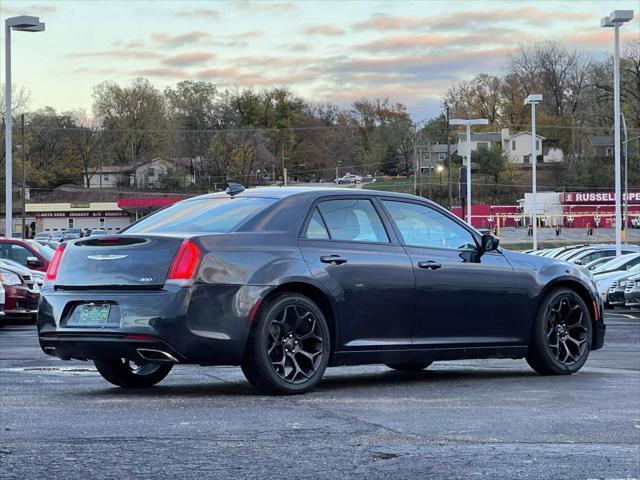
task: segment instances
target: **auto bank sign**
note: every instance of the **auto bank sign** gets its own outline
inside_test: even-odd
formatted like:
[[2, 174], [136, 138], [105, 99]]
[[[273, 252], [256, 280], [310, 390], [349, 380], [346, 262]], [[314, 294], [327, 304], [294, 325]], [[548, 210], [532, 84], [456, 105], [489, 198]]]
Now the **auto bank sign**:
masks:
[[[615, 203], [615, 193], [611, 192], [578, 192], [574, 193], [565, 193], [561, 194], [561, 202], [567, 204], [578, 204], [601, 203]], [[628, 199], [629, 203], [640, 203], [640, 192], [628, 192]]]

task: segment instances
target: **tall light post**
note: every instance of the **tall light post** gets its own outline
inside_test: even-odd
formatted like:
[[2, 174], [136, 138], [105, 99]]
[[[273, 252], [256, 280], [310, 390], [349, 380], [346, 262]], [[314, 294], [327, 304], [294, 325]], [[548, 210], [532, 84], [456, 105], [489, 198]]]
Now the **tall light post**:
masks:
[[542, 94], [530, 94], [524, 101], [524, 105], [531, 105], [531, 121], [532, 129], [531, 133], [532, 137], [531, 149], [532, 153], [531, 160], [532, 158], [532, 175], [533, 219], [533, 249], [538, 250], [537, 241], [537, 179], [536, 175], [537, 157], [536, 117], [536, 105], [541, 102], [543, 97]]
[[471, 226], [471, 147], [471, 125], [486, 125], [489, 123], [488, 119], [449, 119], [449, 125], [466, 125], [466, 139], [467, 153], [466, 157], [467, 161], [466, 166], [466, 190], [467, 222]]
[[609, 16], [601, 18], [601, 27], [614, 27], [614, 131], [615, 191], [615, 224], [616, 256], [621, 255], [621, 186], [620, 121], [620, 62], [619, 29], [622, 24], [630, 21], [633, 17], [633, 10], [613, 10]]
[[628, 243], [627, 227], [628, 223], [628, 205], [629, 201], [628, 190], [628, 132], [625, 118], [623, 113], [621, 113], [621, 116], [625, 139], [624, 142], [625, 171], [624, 182], [624, 209], [622, 226], [623, 232], [624, 230], [625, 243]]
[[6, 221], [5, 236], [8, 238], [12, 237], [12, 219], [13, 215], [12, 194], [12, 118], [11, 87], [12, 83], [11, 78], [11, 31], [40, 32], [45, 30], [45, 24], [39, 21], [39, 17], [29, 16], [19, 16], [5, 19], [5, 145], [6, 197], [5, 223]]

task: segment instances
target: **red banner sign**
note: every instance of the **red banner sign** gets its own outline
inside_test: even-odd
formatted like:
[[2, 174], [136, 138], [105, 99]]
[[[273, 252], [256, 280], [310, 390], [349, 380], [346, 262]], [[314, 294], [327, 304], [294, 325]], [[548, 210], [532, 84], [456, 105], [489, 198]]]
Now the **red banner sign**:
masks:
[[[583, 204], [606, 203], [615, 203], [615, 193], [611, 192], [572, 192], [561, 194], [561, 201], [565, 204]], [[629, 192], [628, 197], [629, 203], [640, 203], [640, 192]]]

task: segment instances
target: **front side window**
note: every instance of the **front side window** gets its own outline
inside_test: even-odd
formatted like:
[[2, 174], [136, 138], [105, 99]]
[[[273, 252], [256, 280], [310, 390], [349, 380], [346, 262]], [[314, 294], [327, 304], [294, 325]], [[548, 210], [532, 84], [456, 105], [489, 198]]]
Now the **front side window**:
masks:
[[383, 204], [396, 224], [405, 243], [411, 246], [462, 250], [476, 249], [476, 244], [471, 233], [456, 222], [435, 210], [426, 206], [412, 203], [383, 200]]
[[246, 220], [263, 210], [277, 201], [277, 199], [244, 197], [246, 198], [205, 198], [180, 202], [147, 217], [127, 229], [126, 233], [136, 233], [140, 234], [149, 233], [177, 232], [194, 233], [229, 233]]
[[352, 199], [323, 201], [317, 205], [326, 224], [330, 238], [334, 240], [368, 242], [390, 242], [380, 218], [370, 200]]

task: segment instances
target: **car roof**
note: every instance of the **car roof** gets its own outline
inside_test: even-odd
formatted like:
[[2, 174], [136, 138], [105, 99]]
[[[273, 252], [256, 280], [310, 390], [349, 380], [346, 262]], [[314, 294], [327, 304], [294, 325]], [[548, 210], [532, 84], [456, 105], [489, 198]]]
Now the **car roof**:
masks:
[[[233, 197], [238, 198], [268, 198], [279, 199], [295, 195], [306, 196], [344, 195], [345, 196], [385, 196], [412, 199], [426, 200], [424, 198], [402, 193], [362, 189], [331, 187], [259, 187], [247, 189]], [[227, 198], [230, 196], [225, 192], [218, 192], [197, 196], [183, 201], [187, 202], [195, 199], [210, 198]]]

